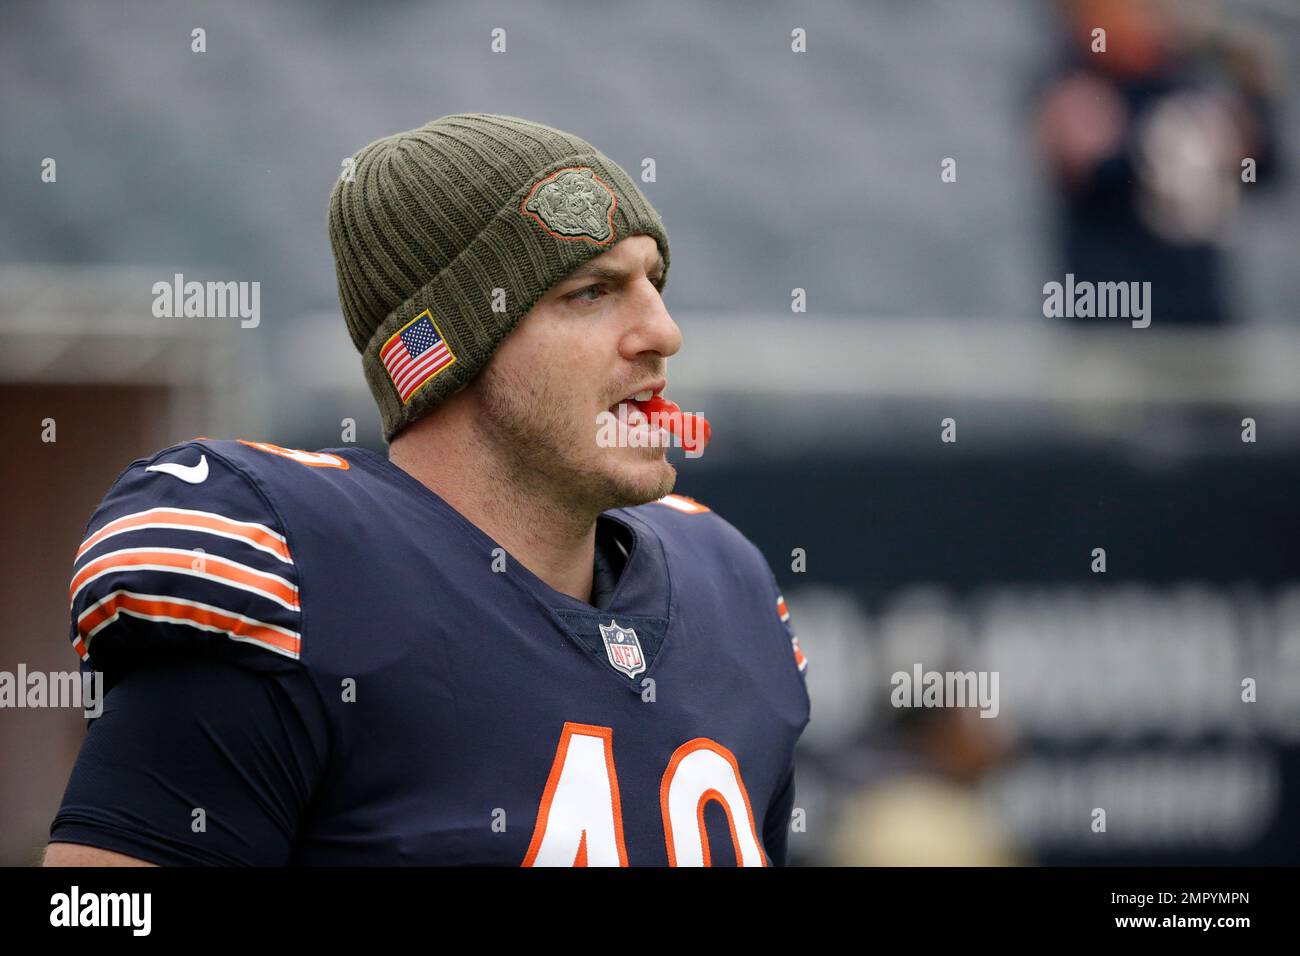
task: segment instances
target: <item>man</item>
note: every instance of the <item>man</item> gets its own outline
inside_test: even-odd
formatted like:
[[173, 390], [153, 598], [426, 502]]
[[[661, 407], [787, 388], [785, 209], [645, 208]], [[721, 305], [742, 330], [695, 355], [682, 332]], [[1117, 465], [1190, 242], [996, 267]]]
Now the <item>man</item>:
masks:
[[[1223, 21], [1213, 6], [1153, 0], [1072, 0], [1062, 5], [1064, 37], [1038, 110], [1036, 133], [1057, 196], [1059, 257], [1062, 271], [1085, 283], [1150, 282], [1145, 317], [1157, 325], [1220, 325], [1234, 320], [1230, 240], [1243, 201], [1274, 180], [1282, 156], [1277, 133], [1277, 65], [1270, 41]], [[1066, 313], [1083, 325], [1105, 327], [1086, 306]], [[1099, 29], [1105, 32], [1109, 50], [1096, 51]], [[1249, 185], [1242, 162], [1250, 160]]]
[[[73, 645], [111, 684], [103, 716], [93, 722], [52, 830], [46, 864], [176, 864], [767, 865], [783, 863], [793, 796], [793, 748], [810, 715], [801, 656], [773, 576], [757, 549], [705, 506], [670, 494], [676, 474], [645, 412], [665, 407], [666, 363], [682, 340], [660, 297], [670, 262], [660, 218], [624, 171], [579, 137], [513, 117], [463, 113], [376, 142], [362, 150], [331, 196], [329, 222], [344, 315], [381, 413], [389, 458], [355, 447], [308, 453], [257, 442], [194, 439], [129, 466], [90, 521], [72, 577]], [[614, 443], [599, 438], [611, 412], [623, 418]]]

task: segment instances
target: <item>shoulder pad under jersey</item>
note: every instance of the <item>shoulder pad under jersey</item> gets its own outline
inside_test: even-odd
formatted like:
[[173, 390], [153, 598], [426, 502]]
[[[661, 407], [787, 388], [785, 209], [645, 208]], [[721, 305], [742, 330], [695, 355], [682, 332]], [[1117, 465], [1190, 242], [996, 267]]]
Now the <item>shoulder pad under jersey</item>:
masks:
[[765, 611], [779, 620], [789, 640], [794, 665], [800, 675], [805, 677], [808, 663], [793, 627], [788, 606], [769, 564], [755, 545], [737, 529], [706, 505], [688, 496], [670, 494], [651, 503], [628, 510], [652, 525], [662, 538], [677, 542], [696, 557], [691, 564], [735, 574], [753, 583], [765, 605]]
[[119, 672], [142, 663], [191, 655], [234, 660], [265, 670], [297, 665], [302, 643], [298, 576], [290, 540], [269, 499], [241, 469], [197, 441], [178, 444], [132, 464], [121, 474], [90, 519], [85, 538], [76, 552], [70, 589], [71, 639], [75, 650], [96, 669]]

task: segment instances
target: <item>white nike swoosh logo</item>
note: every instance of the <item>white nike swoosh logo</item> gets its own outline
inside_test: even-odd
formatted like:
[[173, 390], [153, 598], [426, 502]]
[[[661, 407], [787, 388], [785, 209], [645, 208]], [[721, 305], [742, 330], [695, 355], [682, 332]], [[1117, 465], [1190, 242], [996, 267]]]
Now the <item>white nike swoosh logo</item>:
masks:
[[204, 482], [208, 476], [208, 464], [205, 455], [201, 455], [200, 461], [196, 465], [188, 466], [175, 463], [165, 463], [149, 466], [145, 470], [165, 473], [181, 479], [192, 484], [198, 484]]

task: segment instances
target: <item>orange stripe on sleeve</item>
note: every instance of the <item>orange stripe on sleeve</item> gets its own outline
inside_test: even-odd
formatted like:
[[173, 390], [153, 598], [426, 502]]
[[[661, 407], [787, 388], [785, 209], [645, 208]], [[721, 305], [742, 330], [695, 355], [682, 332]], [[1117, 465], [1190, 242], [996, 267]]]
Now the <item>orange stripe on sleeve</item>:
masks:
[[264, 595], [293, 610], [299, 610], [297, 586], [284, 579], [215, 555], [179, 549], [150, 549], [140, 548], [111, 552], [89, 562], [73, 576], [69, 591], [70, 601], [75, 601], [78, 592], [92, 580], [106, 574], [131, 570], [155, 570], [185, 574], [209, 580], [214, 580]]
[[124, 614], [150, 620], [184, 624], [227, 635], [233, 639], [253, 643], [295, 658], [300, 654], [301, 638], [298, 633], [204, 604], [154, 595], [146, 595], [125, 591], [115, 591], [82, 614], [77, 623], [78, 635], [73, 646], [83, 658], [87, 657], [94, 635]]
[[239, 539], [260, 549], [271, 553], [286, 563], [293, 563], [285, 538], [263, 525], [251, 522], [238, 521], [215, 513], [173, 508], [155, 508], [124, 516], [108, 523], [87, 538], [77, 550], [76, 559], [108, 537], [130, 531], [151, 528], [179, 529], [213, 533], [223, 537]]

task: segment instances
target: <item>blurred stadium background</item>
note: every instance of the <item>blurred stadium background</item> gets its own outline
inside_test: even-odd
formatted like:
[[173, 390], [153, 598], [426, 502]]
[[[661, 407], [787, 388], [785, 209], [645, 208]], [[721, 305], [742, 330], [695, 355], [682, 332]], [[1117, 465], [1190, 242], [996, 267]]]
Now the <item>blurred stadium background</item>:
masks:
[[[660, 3], [51, 3], [5, 8], [0, 40], [4, 221], [0, 228], [0, 389], [4, 443], [1, 671], [72, 669], [64, 586], [88, 516], [117, 473], [135, 458], [194, 435], [253, 438], [308, 449], [338, 446], [348, 418], [360, 443], [382, 451], [377, 419], [338, 311], [325, 225], [326, 196], [344, 158], [375, 138], [456, 111], [520, 114], [585, 136], [634, 174], [653, 157], [657, 180], [642, 185], [670, 228], [674, 261], [666, 299], [687, 344], [669, 366], [672, 397], [713, 420], [716, 438], [705, 458], [680, 465], [678, 491], [706, 501], [759, 544], [783, 585], [810, 667], [813, 718], [803, 744], [798, 787], [807, 830], [790, 841], [797, 863], [1300, 863], [1300, 329], [1300, 177], [1300, 7], [1288, 0], [1172, 4], [1017, 0], [704, 4]], [[0, 710], [0, 864], [24, 865], [37, 859], [85, 726], [75, 711]], [[1114, 319], [1045, 319], [1042, 288], [1101, 249], [1172, 297], [1186, 287], [1218, 308], [1159, 312], [1148, 330]], [[924, 668], [1000, 672], [999, 718], [889, 708], [890, 674]], [[261, 282], [261, 321], [153, 318], [151, 287], [178, 272], [188, 279]], [[1113, 58], [1081, 79], [1071, 23], [1107, 26]], [[1138, 192], [1153, 168], [1179, 171], [1164, 214], [1149, 215]], [[1163, 123], [1127, 126], [1096, 106], [1117, 97]], [[1108, 193], [1080, 193], [1095, 164], [1123, 161]], [[1234, 156], [1259, 154], [1259, 181], [1242, 185]], [[1090, 831], [1092, 807], [1108, 808], [1108, 832]], [[1240, 702], [1245, 677], [1258, 680], [1258, 702]], [[807, 53], [790, 52], [793, 28], [807, 30]], [[942, 419], [957, 421], [957, 443], [940, 442]], [[942, 159], [957, 159], [957, 182], [940, 181]], [[191, 52], [192, 28], [206, 29], [207, 52]], [[1097, 547], [1107, 549], [1107, 573], [1089, 571]], [[506, 53], [489, 52], [495, 27], [506, 30]], [[806, 289], [807, 312], [791, 312], [793, 288]], [[57, 443], [41, 442], [44, 420], [57, 422]], [[1256, 421], [1257, 441], [1242, 442], [1243, 418]], [[57, 181], [41, 181], [46, 157], [57, 160]], [[805, 549], [807, 571], [792, 571], [793, 549]]]

